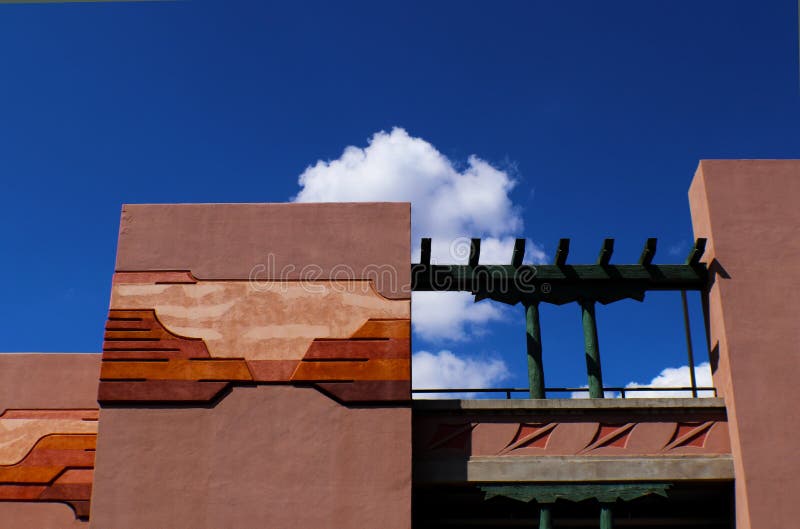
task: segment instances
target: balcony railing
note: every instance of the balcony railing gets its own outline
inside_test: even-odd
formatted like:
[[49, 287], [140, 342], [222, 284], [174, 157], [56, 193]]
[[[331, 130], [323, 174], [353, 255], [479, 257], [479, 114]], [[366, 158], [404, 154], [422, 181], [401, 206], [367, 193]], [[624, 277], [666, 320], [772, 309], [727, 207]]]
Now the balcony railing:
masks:
[[[622, 399], [631, 397], [630, 393], [641, 392], [683, 392], [695, 397], [701, 392], [712, 392], [715, 397], [718, 393], [714, 387], [703, 386], [699, 387], [695, 386], [682, 387], [604, 387], [604, 392], [618, 393]], [[529, 393], [531, 388], [517, 388], [501, 387], [499, 388], [460, 388], [412, 389], [412, 394], [473, 394], [477, 393], [486, 394], [505, 394], [505, 399], [511, 399], [514, 393]], [[545, 394], [552, 393], [588, 393], [588, 387], [555, 387], [553, 388], [545, 388]]]

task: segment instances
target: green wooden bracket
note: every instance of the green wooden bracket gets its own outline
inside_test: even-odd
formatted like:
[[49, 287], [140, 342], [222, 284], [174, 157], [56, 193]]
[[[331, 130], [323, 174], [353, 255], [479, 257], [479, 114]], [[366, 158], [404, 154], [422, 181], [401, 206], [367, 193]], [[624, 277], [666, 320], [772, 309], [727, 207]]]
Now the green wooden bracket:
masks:
[[686, 265], [691, 266], [697, 266], [700, 264], [700, 260], [703, 255], [705, 251], [707, 240], [706, 238], [698, 238], [695, 242], [695, 244], [687, 257], [686, 261]]
[[654, 483], [643, 482], [639, 483], [596, 483], [592, 484], [580, 483], [545, 484], [505, 484], [479, 485], [480, 490], [484, 493], [484, 501], [496, 497], [504, 497], [527, 503], [533, 500], [540, 504], [553, 504], [559, 499], [574, 502], [579, 502], [591, 499], [596, 499], [601, 503], [611, 504], [618, 500], [629, 501], [652, 494], [667, 497], [667, 492], [672, 485], [668, 483]]
[[468, 262], [468, 266], [471, 268], [475, 268], [479, 265], [480, 252], [480, 248], [481, 240], [478, 238], [472, 238], [470, 245], [470, 252]]
[[422, 264], [429, 265], [431, 258], [431, 238], [421, 238], [421, 246], [420, 263]]
[[606, 238], [603, 243], [601, 250], [598, 257], [597, 264], [601, 266], [607, 266], [613, 253], [614, 247], [614, 238]]
[[657, 247], [657, 238], [648, 238], [646, 242], [643, 250], [638, 262], [639, 265], [646, 266], [650, 266], [655, 255]]
[[569, 253], [570, 243], [570, 239], [566, 238], [559, 239], [559, 241], [555, 256], [554, 263], [557, 266], [561, 266], [565, 265]]
[[526, 240], [518, 238], [515, 242], [511, 263], [514, 268], [519, 268], [522, 264], [524, 256], [526, 244]]

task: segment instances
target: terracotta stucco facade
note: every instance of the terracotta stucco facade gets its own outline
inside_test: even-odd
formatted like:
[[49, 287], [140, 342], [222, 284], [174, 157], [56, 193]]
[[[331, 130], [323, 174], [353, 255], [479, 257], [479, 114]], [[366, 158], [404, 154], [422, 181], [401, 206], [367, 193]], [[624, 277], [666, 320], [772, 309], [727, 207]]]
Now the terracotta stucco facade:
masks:
[[736, 516], [738, 529], [754, 529], [795, 526], [800, 518], [800, 504], [796, 501], [800, 482], [800, 464], [795, 443], [800, 434], [800, 414], [794, 404], [800, 397], [800, 387], [797, 382], [800, 371], [800, 324], [797, 317], [797, 295], [800, 290], [800, 160], [714, 160], [701, 162], [689, 192], [695, 236], [709, 238], [706, 256], [711, 274], [707, 311], [714, 383], [727, 405], [736, 476]]
[[703, 161], [689, 192], [695, 236], [709, 239], [705, 258], [711, 276], [705, 302], [716, 399], [549, 399], [411, 401], [410, 205], [405, 203], [124, 205], [101, 354], [0, 354], [0, 528], [213, 529], [224, 527], [408, 529], [412, 524], [412, 501], [427, 497], [435, 515], [436, 499], [478, 492], [484, 486], [528, 485], [533, 488], [589, 484], [606, 489], [642, 484], [691, 496], [711, 486], [719, 500], [734, 486], [737, 529], [792, 527], [800, 515], [795, 497], [800, 469], [793, 447], [800, 421], [792, 404], [798, 397], [800, 325], [795, 322], [793, 293], [800, 289], [800, 161]]

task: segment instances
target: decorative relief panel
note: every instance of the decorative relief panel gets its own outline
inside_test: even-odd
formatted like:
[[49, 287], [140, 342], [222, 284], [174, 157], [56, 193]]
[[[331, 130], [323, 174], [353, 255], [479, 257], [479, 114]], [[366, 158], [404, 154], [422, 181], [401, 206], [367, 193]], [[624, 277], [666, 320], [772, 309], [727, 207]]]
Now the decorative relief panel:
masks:
[[415, 419], [415, 448], [417, 455], [510, 456], [554, 456], [585, 455], [589, 456], [698, 455], [730, 454], [730, 445], [726, 420], [688, 421], [647, 419], [633, 416], [631, 422], [622, 423], [597, 421], [588, 416], [585, 422], [576, 419], [547, 422], [522, 422], [503, 420], [452, 419], [427, 417]]
[[93, 478], [97, 431], [98, 410], [44, 409], [26, 410], [15, 409], [4, 411], [0, 416], [0, 501], [62, 502], [72, 506], [77, 518], [88, 518]]
[[128, 272], [115, 274], [104, 344], [99, 399], [104, 404], [144, 402], [206, 403], [221, 397], [232, 384], [275, 383], [309, 384], [343, 402], [395, 401], [410, 399], [410, 301], [386, 299], [375, 291], [370, 281], [275, 281], [256, 283], [245, 281], [199, 281], [188, 272]]

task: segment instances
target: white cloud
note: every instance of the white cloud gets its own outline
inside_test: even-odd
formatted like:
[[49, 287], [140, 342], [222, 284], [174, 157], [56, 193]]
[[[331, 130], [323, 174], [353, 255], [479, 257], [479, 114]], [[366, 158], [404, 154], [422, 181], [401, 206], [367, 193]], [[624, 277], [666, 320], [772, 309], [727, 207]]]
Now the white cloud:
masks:
[[[573, 392], [569, 395], [571, 399], [586, 399], [590, 398], [588, 391], [581, 391], [579, 392]], [[604, 391], [604, 398], [617, 398], [620, 396], [619, 393], [610, 391]], [[589, 388], [585, 385], [580, 387]]]
[[[625, 388], [648, 387], [689, 387], [691, 383], [689, 371], [689, 366], [685, 365], [677, 368], [666, 368], [658, 375], [646, 384], [642, 384], [635, 382], [631, 382], [626, 385]], [[713, 386], [712, 375], [709, 362], [705, 362], [695, 367], [696, 383], [698, 387], [709, 387]], [[647, 391], [645, 392], [635, 392], [625, 393], [629, 397], [645, 398], [668, 397], [691, 397], [691, 392], [659, 391]], [[704, 397], [713, 397], [713, 391], [700, 391], [697, 396]]]
[[475, 303], [472, 294], [468, 292], [415, 292], [412, 296], [412, 321], [414, 325], [414, 330], [421, 338], [431, 341], [441, 340], [464, 341], [473, 335], [482, 333], [481, 325], [494, 321], [499, 321], [503, 319], [506, 308], [498, 304], [487, 301]]
[[305, 170], [299, 177], [299, 183], [302, 188], [294, 200], [301, 202], [370, 201], [411, 201], [414, 208], [415, 231], [417, 235], [438, 238], [450, 238], [474, 233], [496, 237], [516, 232], [522, 229], [522, 219], [508, 195], [515, 185], [514, 180], [504, 171], [497, 169], [474, 155], [468, 158], [466, 168], [461, 172], [431, 144], [420, 138], [411, 137], [404, 129], [395, 128], [390, 132], [378, 132], [370, 139], [367, 148], [348, 146], [338, 160], [320, 161]]
[[[625, 389], [648, 387], [656, 388], [667, 387], [691, 387], [689, 367], [685, 365], [677, 368], [665, 368], [648, 383], [644, 384], [636, 382], [630, 382], [625, 385]], [[691, 391], [626, 391], [626, 398], [686, 398], [691, 397]], [[713, 387], [712, 375], [709, 362], [705, 362], [695, 366], [696, 387]], [[573, 392], [570, 398], [588, 398], [588, 392]], [[698, 397], [714, 397], [713, 391], [698, 391]], [[621, 395], [616, 392], [605, 392], [606, 398], [617, 398]]]
[[[446, 388], [483, 388], [496, 387], [498, 383], [508, 378], [510, 374], [506, 364], [500, 359], [488, 359], [460, 358], [447, 350], [442, 350], [437, 353], [422, 351], [412, 354], [412, 387], [429, 389]], [[416, 394], [415, 398], [439, 398], [443, 397], [452, 398], [451, 394]], [[465, 398], [474, 397], [474, 393], [461, 396]]]
[[[410, 136], [403, 128], [395, 128], [388, 132], [381, 131], [373, 135], [365, 148], [347, 146], [339, 158], [327, 161], [319, 161], [305, 169], [298, 179], [301, 189], [293, 200], [300, 202], [373, 201], [409, 201], [412, 205], [412, 261], [419, 258], [419, 238], [432, 237], [432, 261], [442, 263], [466, 262], [469, 254], [469, 237], [481, 237], [481, 263], [510, 263], [515, 235], [522, 231], [523, 225], [519, 207], [512, 202], [510, 194], [516, 183], [510, 174], [473, 155], [468, 157], [465, 166], [461, 169], [424, 139]], [[446, 339], [462, 340], [474, 334], [480, 334], [487, 323], [499, 319], [502, 311], [486, 302], [478, 304], [467, 303], [468, 295], [421, 295], [414, 293], [414, 330], [423, 338], [430, 340]], [[526, 262], [542, 263], [546, 257], [541, 247], [529, 241], [527, 245]]]

